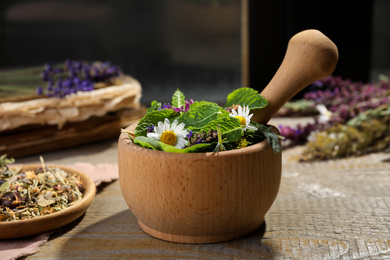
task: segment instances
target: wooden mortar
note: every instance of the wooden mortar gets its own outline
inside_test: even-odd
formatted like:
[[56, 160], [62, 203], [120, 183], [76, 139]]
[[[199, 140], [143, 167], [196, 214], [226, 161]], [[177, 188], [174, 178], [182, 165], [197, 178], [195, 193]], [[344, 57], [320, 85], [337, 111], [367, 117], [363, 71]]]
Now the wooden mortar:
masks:
[[[262, 142], [245, 148], [215, 153], [203, 153], [181, 154], [151, 150], [133, 144], [126, 134], [121, 133], [118, 146], [119, 179], [123, 196], [130, 209], [138, 220], [140, 227], [147, 233], [155, 237], [169, 241], [185, 243], [214, 243], [238, 238], [257, 230], [264, 222], [264, 217], [276, 198], [279, 188], [281, 176], [281, 153], [274, 153], [270, 145], [266, 140]], [[279, 70], [262, 94], [268, 99], [269, 104], [264, 113], [260, 109], [255, 117], [258, 122], [267, 123], [274, 113], [290, 98], [301, 89], [312, 82], [333, 72], [337, 59], [337, 48], [326, 36], [315, 30], [308, 30], [298, 34], [290, 40], [286, 56]], [[134, 132], [136, 123], [126, 129]]]

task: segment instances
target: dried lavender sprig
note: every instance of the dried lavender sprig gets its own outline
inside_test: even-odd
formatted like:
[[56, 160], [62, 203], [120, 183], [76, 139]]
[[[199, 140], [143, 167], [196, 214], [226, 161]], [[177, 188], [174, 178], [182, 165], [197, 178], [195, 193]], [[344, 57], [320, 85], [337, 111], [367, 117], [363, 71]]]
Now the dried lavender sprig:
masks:
[[[120, 68], [107, 62], [100, 62], [88, 63], [80, 61], [66, 60], [65, 63], [64, 68], [59, 68], [50, 62], [46, 64], [42, 73], [42, 79], [46, 82], [48, 82], [46, 92], [47, 96], [52, 97], [52, 96], [61, 98], [79, 91], [92, 91], [94, 88], [94, 82], [103, 82], [112, 78], [119, 76], [121, 72]], [[41, 95], [45, 94], [43, 89], [40, 85], [37, 89], [37, 94]]]

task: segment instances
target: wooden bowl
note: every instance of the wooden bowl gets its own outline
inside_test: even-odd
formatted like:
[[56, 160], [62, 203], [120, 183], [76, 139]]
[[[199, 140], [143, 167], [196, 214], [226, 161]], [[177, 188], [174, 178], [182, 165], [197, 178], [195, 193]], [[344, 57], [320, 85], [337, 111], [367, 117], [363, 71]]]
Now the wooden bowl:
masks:
[[[85, 190], [82, 199], [75, 204], [61, 211], [31, 219], [9, 222], [0, 222], [0, 239], [9, 239], [25, 237], [34, 235], [59, 228], [70, 223], [80, 217], [85, 212], [92, 202], [95, 195], [96, 189], [95, 184], [89, 176], [83, 173], [73, 169], [61, 166], [53, 165], [49, 165], [49, 167], [56, 167], [64, 170], [69, 173], [76, 174], [81, 177]], [[42, 165], [27, 165], [22, 168], [24, 170], [35, 170]]]
[[[259, 228], [264, 221], [264, 217], [276, 198], [279, 188], [281, 176], [281, 153], [274, 153], [267, 140], [245, 148], [215, 153], [203, 153], [181, 154], [158, 151], [144, 148], [132, 143], [126, 134], [121, 134], [118, 144], [118, 151], [119, 177], [122, 194], [130, 209], [138, 220], [140, 227], [147, 233], [155, 237], [165, 240], [183, 243], [211, 243], [231, 240], [248, 234]], [[126, 129], [130, 131], [136, 127], [132, 125]]]

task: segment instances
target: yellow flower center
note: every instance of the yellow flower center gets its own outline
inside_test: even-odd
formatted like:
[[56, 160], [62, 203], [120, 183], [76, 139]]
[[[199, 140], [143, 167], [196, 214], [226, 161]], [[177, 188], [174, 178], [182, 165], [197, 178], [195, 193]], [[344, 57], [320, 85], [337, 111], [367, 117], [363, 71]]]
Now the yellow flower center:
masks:
[[160, 141], [166, 144], [171, 145], [172, 145], [172, 146], [176, 144], [176, 140], [177, 140], [175, 133], [172, 131], [164, 131], [160, 138]]
[[246, 119], [244, 117], [240, 116], [235, 116], [236, 119], [237, 117], [240, 121], [241, 125], [246, 125]]

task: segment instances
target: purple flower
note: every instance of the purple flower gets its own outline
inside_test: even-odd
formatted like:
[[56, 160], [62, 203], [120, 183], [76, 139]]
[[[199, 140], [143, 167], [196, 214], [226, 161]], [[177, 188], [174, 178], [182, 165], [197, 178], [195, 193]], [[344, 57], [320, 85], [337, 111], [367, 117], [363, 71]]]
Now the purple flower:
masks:
[[43, 95], [44, 93], [43, 88], [40, 86], [38, 86], [36, 92], [37, 95]]
[[168, 103], [164, 103], [161, 107], [162, 110], [167, 109], [172, 109], [172, 105]]
[[147, 133], [150, 133], [154, 131], [154, 125], [152, 124], [149, 126], [147, 126]]
[[194, 100], [192, 99], [189, 100], [191, 101], [186, 100], [185, 103], [185, 107], [184, 112], [186, 112], [190, 109], [190, 105], [194, 103]]
[[[80, 91], [90, 91], [94, 89], [94, 82], [98, 82], [110, 80], [112, 78], [121, 74], [120, 67], [111, 65], [110, 62], [99, 62], [89, 63], [67, 59], [62, 68], [58, 67], [54, 68], [54, 64], [50, 62], [46, 64], [41, 76], [44, 81], [48, 82], [47, 95], [61, 97]], [[66, 78], [64, 74], [65, 70], [68, 73]], [[37, 92], [42, 92], [41, 90], [37, 88]], [[53, 85], [56, 85], [55, 89], [53, 89]]]
[[186, 138], [191, 139], [193, 137], [193, 133], [191, 129], [188, 134], [187, 133]]
[[53, 81], [50, 80], [48, 83], [47, 87], [47, 91], [51, 92], [52, 90], [53, 92]]
[[163, 108], [163, 107], [165, 104], [162, 106], [162, 109], [167, 109], [167, 108], [172, 109], [176, 112], [178, 113], [182, 112], [186, 112], [190, 109], [190, 105], [194, 103], [194, 100], [191, 99], [190, 101], [186, 100], [185, 101], [185, 105], [181, 106], [180, 108], [174, 107], [173, 107], [169, 104], [168, 103], [169, 107], [165, 108], [165, 107]]
[[50, 73], [48, 71], [44, 70], [43, 72], [42, 70], [41, 76], [44, 82], [45, 80], [45, 82], [49, 81], [50, 77]]
[[71, 79], [65, 79], [62, 83], [62, 87], [64, 88], [68, 88], [68, 89], [72, 87], [73, 83]]

